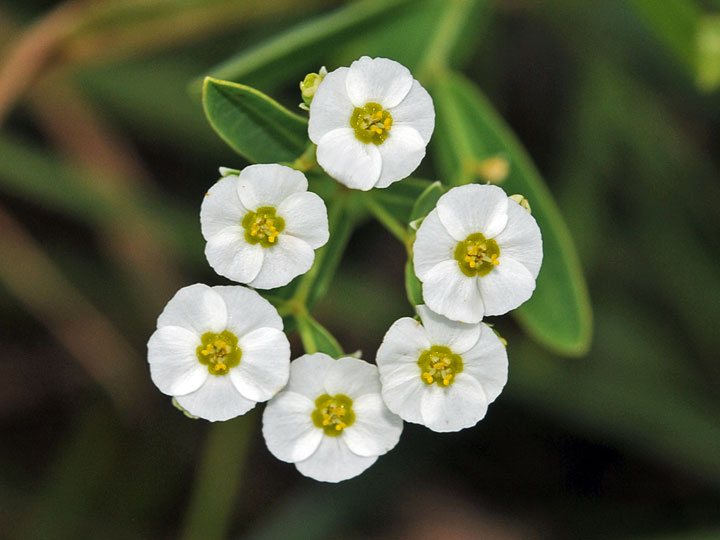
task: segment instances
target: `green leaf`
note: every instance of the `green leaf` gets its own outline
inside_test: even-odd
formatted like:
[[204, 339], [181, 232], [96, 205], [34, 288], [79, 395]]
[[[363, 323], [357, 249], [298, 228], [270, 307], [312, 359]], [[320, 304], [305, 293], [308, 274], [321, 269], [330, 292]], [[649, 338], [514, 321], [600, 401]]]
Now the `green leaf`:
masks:
[[299, 331], [306, 353], [311, 354], [315, 352], [319, 352], [327, 354], [332, 357], [337, 359], [343, 356], [343, 350], [334, 336], [309, 314], [301, 313], [296, 316]]
[[[362, 37], [371, 28], [400, 16], [399, 8], [416, 6], [417, 0], [369, 0], [350, 4], [343, 8], [301, 24], [249, 50], [241, 53], [209, 71], [209, 75], [223, 79], [238, 80], [260, 79], [271, 85], [284, 81], [289, 73], [312, 70], [316, 71], [323, 62], [327, 62], [328, 53], [355, 37]], [[190, 88], [199, 86], [197, 81]]]
[[307, 130], [307, 120], [291, 112], [278, 103], [262, 93], [250, 87], [207, 77], [203, 87], [203, 106], [209, 122], [222, 139], [236, 151], [252, 162], [258, 163], [291, 162], [303, 153], [308, 143]]
[[571, 236], [551, 194], [523, 148], [487, 100], [473, 84], [460, 75], [449, 73], [438, 79], [433, 92], [436, 106], [437, 124], [434, 139], [438, 163], [446, 179], [455, 185], [473, 181], [469, 166], [489, 156], [500, 154], [508, 156], [510, 163], [510, 172], [502, 187], [510, 194], [521, 193], [528, 198], [543, 235], [544, 260], [533, 297], [513, 313], [528, 333], [547, 347], [562, 355], [582, 355], [589, 349], [592, 332], [592, 313], [585, 281]]
[[415, 273], [412, 259], [408, 258], [405, 267], [405, 287], [408, 300], [414, 306], [424, 304], [424, 300], [422, 294], [422, 286]]
[[716, 15], [712, 16], [706, 16], [701, 19], [697, 42], [698, 47], [697, 85], [704, 91], [712, 91], [720, 86], [720, 16]]

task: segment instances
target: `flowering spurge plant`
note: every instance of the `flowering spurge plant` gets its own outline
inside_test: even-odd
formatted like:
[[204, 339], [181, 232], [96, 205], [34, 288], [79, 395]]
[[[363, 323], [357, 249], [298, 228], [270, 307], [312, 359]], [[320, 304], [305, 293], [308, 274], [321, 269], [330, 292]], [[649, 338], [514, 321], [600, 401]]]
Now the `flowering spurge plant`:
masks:
[[302, 172], [277, 164], [261, 164], [248, 166], [238, 174], [228, 174], [211, 187], [201, 205], [200, 218], [202, 233], [207, 242], [205, 253], [208, 261], [217, 273], [235, 281], [262, 289], [279, 287], [287, 284], [295, 277], [308, 271], [312, 265], [315, 257], [314, 250], [324, 245], [329, 238], [327, 211], [324, 203], [318, 195], [307, 191], [308, 185], [306, 177]]
[[279, 392], [287, 382], [289, 374], [290, 350], [288, 339], [284, 333], [282, 320], [273, 306], [256, 292], [241, 286], [208, 286], [201, 283], [181, 288], [168, 303], [158, 319], [157, 326], [148, 343], [148, 358], [152, 380], [163, 393], [174, 397], [178, 405], [192, 415], [212, 421], [222, 421], [244, 414], [255, 406], [257, 402], [266, 401]]
[[335, 360], [321, 353], [302, 356], [291, 363], [289, 381], [285, 389], [269, 402], [264, 411], [262, 432], [269, 450], [277, 459], [294, 464], [300, 473], [316, 480], [328, 482], [337, 482], [357, 476], [398, 443], [402, 428], [402, 420], [388, 410], [380, 395], [381, 390], [377, 367], [360, 359], [345, 357]]
[[377, 364], [382, 385], [382, 396], [389, 409], [406, 421], [421, 424], [436, 432], [452, 432], [473, 426], [485, 416], [489, 404], [496, 399], [507, 381], [508, 371], [508, 360], [505, 346], [491, 328], [482, 323], [469, 324], [452, 321], [421, 305], [416, 308], [422, 323], [408, 317], [397, 320], [387, 332], [377, 354]]
[[538, 225], [530, 213], [497, 186], [471, 184], [454, 188], [439, 198], [436, 208], [430, 212], [420, 225], [413, 247], [413, 262], [416, 275], [422, 283], [422, 294], [427, 306], [434, 311], [456, 321], [478, 323], [485, 315], [501, 315], [519, 306], [531, 297], [543, 258], [541, 234]]
[[310, 108], [308, 133], [311, 141], [317, 145], [317, 162], [332, 177], [351, 188], [367, 191], [374, 187], [383, 188], [410, 175], [418, 166], [425, 155], [425, 150], [434, 129], [435, 114], [432, 100], [427, 92], [412, 76], [408, 69], [395, 61], [384, 58], [371, 58], [364, 56], [347, 67], [341, 67], [327, 74], [314, 92]]

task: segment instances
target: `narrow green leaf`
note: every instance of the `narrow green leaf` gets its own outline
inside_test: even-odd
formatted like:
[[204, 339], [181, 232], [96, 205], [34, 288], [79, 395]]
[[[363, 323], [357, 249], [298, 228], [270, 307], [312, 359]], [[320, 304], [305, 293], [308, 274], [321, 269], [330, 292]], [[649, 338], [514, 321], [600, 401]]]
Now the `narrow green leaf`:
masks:
[[706, 16], [701, 19], [697, 37], [698, 49], [697, 84], [704, 91], [712, 91], [720, 86], [720, 16], [716, 15], [712, 16]]
[[307, 120], [291, 112], [278, 103], [262, 93], [250, 87], [207, 77], [203, 87], [203, 104], [206, 115], [211, 125], [224, 141], [237, 152], [252, 162], [259, 163], [288, 162], [292, 161], [302, 154], [308, 144], [307, 131]]
[[333, 335], [309, 314], [301, 313], [296, 316], [298, 327], [306, 353], [322, 352], [336, 359], [343, 356], [343, 350]]
[[468, 165], [493, 155], [502, 154], [509, 156], [510, 172], [502, 187], [510, 194], [521, 193], [528, 198], [543, 235], [544, 261], [533, 297], [513, 313], [527, 332], [544, 345], [560, 354], [579, 355], [588, 351], [592, 333], [592, 315], [587, 288], [572, 239], [553, 198], [536, 169], [520, 144], [487, 100], [474, 85], [460, 75], [449, 73], [438, 79], [433, 89], [437, 115], [437, 124], [434, 138], [439, 166], [449, 183], [459, 184], [471, 181]]
[[412, 259], [408, 258], [405, 267], [405, 287], [408, 300], [414, 306], [424, 304], [422, 293], [422, 286], [415, 273]]

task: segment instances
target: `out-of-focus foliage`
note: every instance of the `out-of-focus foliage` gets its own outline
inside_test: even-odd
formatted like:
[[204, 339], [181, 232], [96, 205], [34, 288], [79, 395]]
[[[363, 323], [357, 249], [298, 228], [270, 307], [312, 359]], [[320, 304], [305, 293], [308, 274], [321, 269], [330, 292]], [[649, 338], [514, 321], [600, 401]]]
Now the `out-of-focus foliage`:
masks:
[[[12, 538], [242, 537], [259, 538], [395, 537], [716, 538], [720, 533], [720, 342], [713, 323], [720, 319], [720, 162], [718, 2], [714, 1], [434, 0], [283, 1], [171, 0], [72, 2], [0, 1], [0, 337], [3, 353], [0, 363], [0, 536]], [[593, 346], [584, 357], [560, 358], [537, 344], [522, 331], [546, 325], [567, 331], [566, 340], [548, 344], [566, 354], [590, 334], [587, 310], [571, 323], [565, 313], [585, 302], [581, 294], [536, 296], [515, 325], [509, 317], [490, 322], [509, 341], [510, 379], [505, 391], [476, 428], [445, 437], [408, 425], [399, 446], [360, 478], [334, 487], [299, 478], [293, 467], [273, 460], [263, 446], [257, 413], [218, 425], [187, 419], [150, 385], [144, 349], [158, 313], [177, 288], [198, 281], [222, 283], [203, 260], [198, 208], [220, 165], [241, 169], [246, 163], [220, 140], [203, 117], [199, 83], [206, 74], [256, 87], [299, 116], [297, 84], [307, 72], [344, 65], [364, 54], [391, 57], [409, 66], [435, 96], [439, 122], [428, 157], [416, 176], [372, 195], [378, 210], [400, 218], [398, 238], [418, 215], [415, 200], [438, 178], [448, 185], [463, 168], [447, 160], [455, 134], [476, 158], [499, 154], [510, 161], [506, 189], [527, 194], [546, 236], [546, 278], [577, 285], [577, 263], [562, 260], [567, 232], [575, 243], [594, 305]], [[409, 313], [405, 296], [405, 248], [332, 184], [310, 176], [310, 186], [333, 204], [330, 243], [316, 254], [330, 264], [278, 293], [278, 302], [304, 297], [314, 314], [285, 312], [286, 329], [307, 325], [325, 350], [361, 351], [370, 362], [389, 324]], [[558, 206], [547, 203], [521, 147], [536, 164]], [[477, 84], [488, 101], [466, 88]]]

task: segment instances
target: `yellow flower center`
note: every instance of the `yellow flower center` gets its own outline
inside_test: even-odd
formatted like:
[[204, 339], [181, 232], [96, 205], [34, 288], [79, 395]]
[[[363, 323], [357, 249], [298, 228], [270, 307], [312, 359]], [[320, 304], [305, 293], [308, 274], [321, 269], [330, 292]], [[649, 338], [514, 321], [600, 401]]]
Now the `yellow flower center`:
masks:
[[242, 225], [245, 229], [245, 238], [249, 244], [259, 244], [264, 247], [270, 247], [277, 244], [277, 239], [279, 235], [285, 228], [285, 223], [283, 218], [276, 215], [276, 209], [272, 207], [261, 207], [254, 212], [250, 212], [243, 217]]
[[454, 257], [458, 262], [460, 268], [463, 273], [470, 277], [477, 275], [484, 276], [490, 273], [500, 262], [499, 258], [500, 250], [497, 242], [493, 239], [488, 239], [481, 233], [475, 233], [468, 236], [466, 240], [459, 242], [455, 250]]
[[343, 429], [353, 424], [355, 420], [355, 415], [352, 409], [352, 399], [345, 395], [339, 394], [332, 396], [328, 394], [323, 394], [315, 400], [316, 407], [311, 416], [315, 426], [323, 429], [325, 435], [332, 436], [338, 436], [342, 433]]
[[366, 144], [371, 143], [378, 145], [382, 144], [386, 139], [392, 126], [393, 120], [389, 112], [383, 109], [381, 105], [377, 103], [369, 102], [362, 108], [356, 107], [353, 112], [350, 121], [350, 126], [354, 128], [356, 136], [359, 140]]
[[201, 336], [201, 345], [197, 347], [196, 352], [197, 357], [200, 363], [207, 366], [210, 373], [214, 375], [224, 375], [228, 373], [231, 368], [239, 364], [242, 354], [241, 349], [237, 346], [238, 342], [237, 337], [231, 332], [226, 330], [218, 334], [209, 331]]
[[457, 373], [463, 372], [463, 362], [461, 356], [453, 353], [448, 347], [433, 345], [430, 349], [422, 352], [418, 359], [417, 363], [421, 370], [421, 378], [424, 383], [428, 385], [436, 384], [441, 387], [447, 387], [454, 383]]

